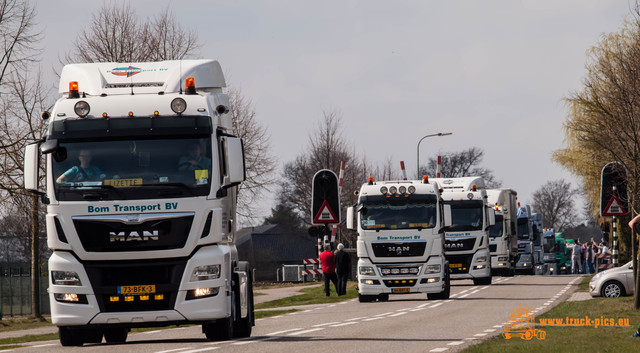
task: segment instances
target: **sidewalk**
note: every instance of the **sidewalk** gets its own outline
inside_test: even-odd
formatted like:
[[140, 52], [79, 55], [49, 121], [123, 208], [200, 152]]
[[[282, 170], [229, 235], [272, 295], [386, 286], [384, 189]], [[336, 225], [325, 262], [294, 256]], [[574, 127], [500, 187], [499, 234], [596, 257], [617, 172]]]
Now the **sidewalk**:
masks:
[[[301, 294], [300, 291], [303, 288], [308, 288], [322, 285], [320, 284], [314, 284], [312, 285], [308, 285], [287, 287], [266, 289], [254, 288], [254, 293], [265, 293], [263, 294], [254, 296], [254, 303], [257, 304], [284, 298]], [[38, 335], [53, 334], [59, 332], [56, 326], [50, 325], [52, 326], [48, 326], [37, 328], [24, 330], [8, 331], [0, 332], [0, 339], [4, 339], [18, 337], [22, 337], [32, 335]]]

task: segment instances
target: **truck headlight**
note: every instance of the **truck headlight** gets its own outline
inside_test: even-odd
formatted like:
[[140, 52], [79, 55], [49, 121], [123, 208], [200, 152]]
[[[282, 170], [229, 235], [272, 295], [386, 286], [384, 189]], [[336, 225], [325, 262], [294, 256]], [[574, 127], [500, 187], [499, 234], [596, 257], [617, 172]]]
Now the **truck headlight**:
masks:
[[78, 274], [76, 272], [68, 271], [51, 271], [52, 284], [56, 285], [79, 286], [83, 285], [82, 284]]
[[216, 279], [220, 277], [220, 271], [221, 265], [213, 265], [199, 266], [195, 268], [191, 276], [190, 281], [192, 282], [205, 280]]
[[435, 264], [437, 265], [427, 265], [425, 269], [425, 274], [441, 273], [441, 268], [440, 264]]
[[508, 261], [508, 257], [498, 257], [498, 261]]
[[478, 257], [477, 258], [477, 262], [485, 262], [487, 261], [487, 257], [485, 256], [480, 256]]
[[362, 275], [375, 275], [375, 271], [373, 267], [369, 266], [361, 266], [363, 267], [359, 267], [359, 274]]

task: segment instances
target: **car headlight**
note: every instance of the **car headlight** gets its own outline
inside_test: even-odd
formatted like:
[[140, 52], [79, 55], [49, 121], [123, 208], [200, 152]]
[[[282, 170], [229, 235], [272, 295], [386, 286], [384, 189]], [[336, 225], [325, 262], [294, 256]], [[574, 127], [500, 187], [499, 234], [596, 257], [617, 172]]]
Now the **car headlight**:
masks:
[[375, 275], [375, 272], [373, 267], [369, 266], [363, 266], [359, 267], [359, 274], [362, 275]]
[[195, 268], [191, 276], [190, 281], [192, 282], [205, 280], [216, 279], [220, 277], [220, 271], [221, 265], [213, 265], [199, 266]]
[[83, 285], [82, 284], [78, 274], [76, 272], [68, 271], [51, 271], [52, 284], [56, 285], [79, 286]]

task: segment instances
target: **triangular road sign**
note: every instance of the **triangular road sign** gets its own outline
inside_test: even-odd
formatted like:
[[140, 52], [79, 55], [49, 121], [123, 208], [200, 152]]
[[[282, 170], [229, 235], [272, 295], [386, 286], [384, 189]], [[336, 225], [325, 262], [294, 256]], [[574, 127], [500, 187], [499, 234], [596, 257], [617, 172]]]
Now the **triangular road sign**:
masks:
[[319, 209], [319, 211], [313, 220], [313, 224], [324, 223], [339, 223], [339, 221], [335, 214], [329, 205], [329, 203], [325, 200]]
[[605, 217], [621, 216], [625, 216], [627, 215], [627, 211], [623, 208], [622, 203], [617, 197], [614, 193], [609, 201], [604, 210], [604, 212], [602, 212], [602, 216]]

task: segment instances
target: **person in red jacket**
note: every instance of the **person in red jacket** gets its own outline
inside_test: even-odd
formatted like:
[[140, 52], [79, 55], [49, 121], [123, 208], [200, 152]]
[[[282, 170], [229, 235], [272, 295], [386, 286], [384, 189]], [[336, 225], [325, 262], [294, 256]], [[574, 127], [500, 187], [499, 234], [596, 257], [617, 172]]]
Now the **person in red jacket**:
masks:
[[338, 293], [338, 285], [337, 280], [335, 260], [335, 256], [331, 250], [331, 246], [327, 244], [324, 247], [324, 251], [320, 254], [319, 259], [321, 263], [322, 267], [323, 275], [324, 279], [326, 296], [330, 296], [330, 281], [333, 282], [334, 286], [336, 289], [336, 293]]

